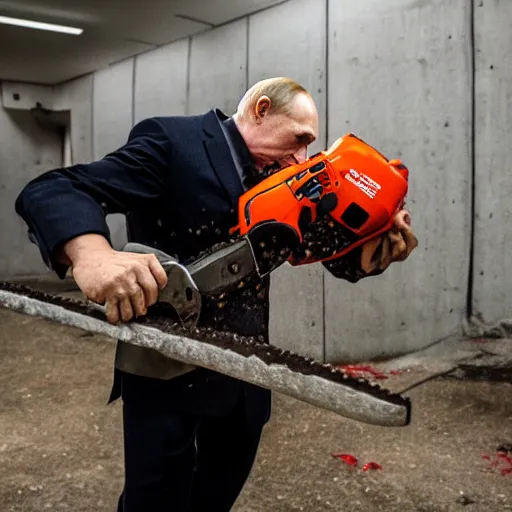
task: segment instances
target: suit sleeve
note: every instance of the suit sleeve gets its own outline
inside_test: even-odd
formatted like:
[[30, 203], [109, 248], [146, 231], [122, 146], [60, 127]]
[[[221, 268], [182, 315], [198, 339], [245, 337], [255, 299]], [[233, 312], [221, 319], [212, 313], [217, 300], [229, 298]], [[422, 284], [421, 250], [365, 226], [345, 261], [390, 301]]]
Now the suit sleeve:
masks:
[[139, 208], [160, 198], [165, 192], [170, 160], [169, 138], [157, 117], [139, 122], [130, 132], [127, 143], [102, 159], [88, 164], [78, 164], [70, 167], [48, 171], [28, 183], [21, 192], [15, 203], [15, 210], [28, 226], [29, 239], [38, 246], [45, 264], [61, 278], [65, 276], [68, 267], [57, 262], [54, 256], [57, 248], [68, 241], [80, 235], [92, 233], [103, 235], [110, 243], [110, 233], [105, 219], [106, 215], [116, 213], [125, 214], [133, 208]]

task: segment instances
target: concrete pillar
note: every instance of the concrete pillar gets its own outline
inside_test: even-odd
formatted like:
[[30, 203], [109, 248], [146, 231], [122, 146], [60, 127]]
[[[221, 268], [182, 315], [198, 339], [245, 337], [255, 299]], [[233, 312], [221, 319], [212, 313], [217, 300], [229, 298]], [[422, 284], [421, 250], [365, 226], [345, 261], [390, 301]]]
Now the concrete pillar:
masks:
[[[249, 86], [262, 79], [274, 76], [287, 76], [298, 81], [308, 89], [313, 96], [319, 110], [320, 124], [319, 140], [311, 147], [311, 154], [325, 147], [326, 97], [325, 93], [326, 71], [326, 0], [295, 0], [249, 17]], [[303, 353], [320, 360], [324, 358], [324, 297], [322, 268], [317, 264], [304, 268], [281, 267], [271, 275], [271, 301], [270, 332], [271, 342], [281, 347]]]
[[471, 123], [471, 79], [470, 4], [465, 0], [438, 0], [431, 2], [408, 0], [368, 0], [363, 2], [329, 1], [329, 66], [328, 71], [329, 143], [351, 130], [390, 158], [400, 157], [410, 169], [410, 190], [408, 205], [420, 245], [408, 262], [393, 265], [383, 276], [370, 278], [355, 285], [338, 281], [327, 273], [325, 277], [326, 358], [332, 362], [388, 356], [415, 350], [458, 331], [466, 306], [470, 237]]
[[475, 118], [475, 203], [473, 297], [473, 312], [489, 324], [512, 317], [512, 240], [511, 236], [512, 206], [511, 202], [512, 186], [512, 173], [510, 147], [512, 127], [512, 62], [508, 53], [512, 45], [512, 3], [505, 1], [480, 1], [474, 0], [475, 21], [476, 107]]
[[[133, 83], [134, 59], [132, 58], [95, 73], [94, 78], [93, 109], [93, 155], [95, 160], [101, 159], [107, 154], [117, 149], [126, 143], [133, 121]], [[124, 216], [119, 214], [107, 215], [107, 222], [111, 231], [111, 237], [114, 248], [119, 249], [126, 243], [126, 232]]]

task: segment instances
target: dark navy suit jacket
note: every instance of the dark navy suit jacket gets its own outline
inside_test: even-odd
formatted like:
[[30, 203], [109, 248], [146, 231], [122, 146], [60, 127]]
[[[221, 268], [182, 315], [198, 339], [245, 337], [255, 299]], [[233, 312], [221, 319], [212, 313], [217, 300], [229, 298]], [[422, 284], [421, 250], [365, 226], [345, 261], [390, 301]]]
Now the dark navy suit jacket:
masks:
[[[185, 262], [217, 243], [229, 240], [229, 231], [237, 222], [237, 202], [244, 189], [220, 123], [229, 121], [222, 112], [213, 110], [203, 115], [148, 118], [134, 126], [125, 145], [95, 162], [48, 171], [30, 182], [16, 200], [15, 209], [28, 225], [30, 239], [37, 244], [47, 265], [63, 278], [68, 268], [54, 260], [55, 250], [66, 241], [85, 233], [96, 233], [111, 239], [105, 219], [106, 214], [120, 213], [127, 215], [128, 239], [159, 248]], [[268, 342], [268, 279], [254, 281], [220, 309], [214, 299], [205, 300], [200, 322], [221, 329], [228, 329], [243, 335], [261, 336]], [[247, 386], [267, 417], [271, 393], [254, 386]], [[249, 166], [248, 151], [235, 127], [233, 134], [240, 153]]]
[[[53, 261], [52, 254], [56, 247], [72, 238], [85, 233], [98, 233], [110, 237], [105, 218], [106, 213], [137, 214], [151, 211], [160, 213], [160, 228], [159, 244], [173, 244], [170, 238], [179, 240], [172, 248], [181, 258], [193, 256], [196, 251], [207, 247], [215, 239], [222, 238], [210, 227], [213, 220], [217, 228], [224, 230], [235, 221], [234, 208], [243, 189], [215, 112], [211, 111], [204, 116], [151, 118], [138, 123], [131, 131], [125, 145], [96, 162], [48, 171], [32, 181], [26, 186], [16, 201], [16, 211], [25, 220], [34, 239], [41, 251], [45, 262], [63, 276], [66, 269]], [[208, 229], [202, 229], [200, 235], [195, 233], [206, 224]]]
[[[221, 111], [211, 111], [204, 115], [181, 117], [164, 117], [150, 118], [140, 122], [131, 131], [126, 144], [98, 161], [49, 171], [31, 181], [17, 198], [15, 209], [28, 225], [30, 238], [39, 246], [44, 262], [63, 278], [67, 268], [54, 260], [55, 249], [74, 237], [88, 233], [97, 233], [111, 239], [105, 218], [106, 214], [121, 213], [127, 216], [128, 238], [163, 250], [185, 262], [217, 243], [228, 240], [230, 228], [237, 223], [237, 202], [244, 189], [219, 122], [228, 119]], [[243, 327], [235, 329], [246, 335], [265, 335], [261, 320], [257, 327], [254, 321], [244, 316]], [[239, 135], [239, 144], [244, 142]]]

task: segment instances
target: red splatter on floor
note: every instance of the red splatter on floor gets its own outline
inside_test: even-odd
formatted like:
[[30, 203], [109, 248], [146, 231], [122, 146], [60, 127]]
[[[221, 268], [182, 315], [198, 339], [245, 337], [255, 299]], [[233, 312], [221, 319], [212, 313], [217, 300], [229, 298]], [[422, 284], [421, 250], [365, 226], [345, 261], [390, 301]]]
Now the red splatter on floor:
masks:
[[403, 370], [392, 370], [386, 373], [377, 369], [371, 365], [352, 365], [349, 364], [345, 365], [338, 365], [337, 367], [345, 372], [352, 377], [356, 377], [367, 378], [373, 377], [374, 379], [381, 380], [387, 379], [389, 375], [399, 375], [403, 373]]
[[482, 459], [489, 461], [489, 463], [485, 470], [489, 471], [498, 470], [502, 476], [511, 475], [512, 473], [512, 452], [506, 451], [497, 451], [495, 455], [491, 457], [491, 456], [486, 454], [482, 454]]
[[[353, 466], [358, 466], [358, 459], [354, 456], [349, 454], [339, 453], [332, 453], [333, 457], [343, 461], [347, 464]], [[363, 465], [362, 471], [375, 470], [381, 470], [382, 466], [375, 462], [369, 462]]]
[[357, 458], [352, 455], [348, 454], [333, 453], [332, 456], [341, 460], [346, 463], [350, 465], [354, 465], [354, 466], [358, 464], [358, 462]]
[[374, 470], [381, 470], [382, 468], [382, 466], [381, 465], [374, 462], [368, 462], [370, 463], [366, 463], [363, 468], [363, 471]]

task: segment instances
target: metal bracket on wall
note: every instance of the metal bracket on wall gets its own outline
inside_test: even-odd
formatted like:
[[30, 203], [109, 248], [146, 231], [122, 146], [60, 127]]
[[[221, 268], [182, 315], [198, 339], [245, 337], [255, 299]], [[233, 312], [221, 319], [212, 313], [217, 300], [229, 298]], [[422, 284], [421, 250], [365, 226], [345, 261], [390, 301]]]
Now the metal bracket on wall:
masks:
[[50, 86], [5, 81], [1, 83], [1, 100], [3, 108], [7, 110], [30, 112], [37, 122], [44, 126], [64, 128], [64, 130], [68, 130], [70, 126], [70, 110], [55, 110], [55, 88]]
[[2, 105], [5, 109], [30, 111], [34, 108], [42, 108], [50, 111], [54, 111], [54, 87], [41, 85], [2, 81], [1, 87], [2, 93], [1, 95]]
[[54, 87], [41, 85], [10, 82], [0, 82], [0, 88], [1, 92], [0, 97], [3, 108], [9, 111], [19, 113], [24, 112], [32, 116], [39, 125], [45, 129], [53, 130], [57, 130], [62, 134], [63, 142], [63, 165], [71, 165], [72, 158], [71, 137], [71, 109], [61, 109], [56, 110], [55, 106], [59, 104]]

